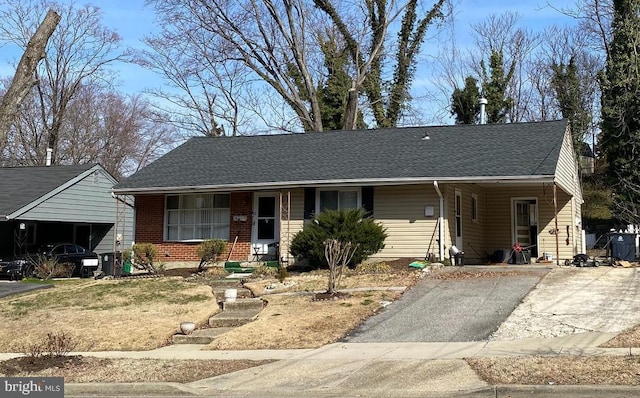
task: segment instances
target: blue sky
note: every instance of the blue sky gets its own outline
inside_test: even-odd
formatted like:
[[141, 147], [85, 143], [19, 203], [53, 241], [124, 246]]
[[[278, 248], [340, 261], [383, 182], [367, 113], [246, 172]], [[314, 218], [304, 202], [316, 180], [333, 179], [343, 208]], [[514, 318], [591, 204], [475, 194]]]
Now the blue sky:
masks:
[[[571, 19], [557, 12], [547, 5], [545, 0], [510, 1], [498, 0], [453, 0], [455, 8], [455, 32], [458, 45], [462, 47], [472, 45], [469, 35], [470, 25], [481, 22], [488, 16], [494, 14], [501, 14], [507, 11], [514, 11], [521, 15], [521, 25], [528, 27], [534, 31], [538, 31], [551, 24], [562, 25], [574, 23]], [[145, 0], [98, 0], [88, 1], [78, 0], [75, 4], [83, 4], [88, 3], [99, 7], [102, 11], [104, 25], [116, 31], [121, 36], [124, 47], [141, 47], [141, 39], [158, 29], [154, 26], [154, 14], [153, 9], [145, 4]], [[151, 72], [135, 65], [120, 63], [116, 68], [119, 73], [119, 89], [128, 94], [140, 93], [146, 88], [157, 86], [162, 83], [158, 77]], [[0, 47], [0, 76], [9, 76], [12, 72], [12, 64], [22, 54], [6, 47]], [[570, 7], [575, 5], [576, 0], [553, 0], [554, 7]], [[426, 76], [416, 76], [416, 80], [428, 85]], [[66, 3], [71, 1], [61, 0]]]

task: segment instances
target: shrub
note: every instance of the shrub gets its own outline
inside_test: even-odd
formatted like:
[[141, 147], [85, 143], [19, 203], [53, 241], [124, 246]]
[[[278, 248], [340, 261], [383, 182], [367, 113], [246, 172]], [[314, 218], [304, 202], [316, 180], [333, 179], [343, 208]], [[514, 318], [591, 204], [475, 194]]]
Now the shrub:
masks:
[[74, 264], [68, 263], [60, 263], [56, 258], [49, 258], [39, 255], [34, 259], [32, 259], [30, 266], [33, 270], [26, 272], [40, 279], [47, 280], [56, 277], [71, 277], [75, 267]]
[[325, 247], [324, 242], [329, 239], [333, 239], [343, 242], [350, 242], [357, 247], [348, 265], [351, 267], [360, 263], [371, 255], [376, 253], [384, 247], [384, 241], [387, 235], [384, 228], [370, 217], [366, 217], [365, 209], [350, 209], [348, 210], [326, 210], [316, 215], [313, 220], [306, 225], [303, 230], [295, 234], [292, 240], [290, 252], [293, 256], [307, 259], [312, 266], [328, 266], [325, 256]]
[[201, 242], [197, 249], [197, 253], [201, 260], [198, 267], [198, 271], [202, 271], [206, 265], [212, 262], [218, 261], [219, 257], [223, 253], [227, 250], [227, 242], [223, 240], [219, 239], [214, 239]]
[[158, 268], [154, 265], [154, 261], [157, 256], [157, 251], [155, 247], [152, 243], [135, 243], [132, 249], [134, 254], [134, 267], [139, 270], [145, 270], [151, 273], [158, 273]]
[[40, 341], [24, 344], [21, 349], [25, 356], [32, 359], [36, 359], [44, 357], [59, 357], [68, 355], [70, 352], [75, 350], [78, 345], [78, 341], [72, 336], [64, 332], [60, 332], [56, 333], [47, 333], [46, 337]]

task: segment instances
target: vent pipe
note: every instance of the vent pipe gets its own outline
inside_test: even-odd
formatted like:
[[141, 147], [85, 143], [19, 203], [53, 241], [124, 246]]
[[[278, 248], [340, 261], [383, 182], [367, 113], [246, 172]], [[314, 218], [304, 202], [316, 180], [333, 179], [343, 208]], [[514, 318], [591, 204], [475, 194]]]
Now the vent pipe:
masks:
[[480, 124], [486, 124], [487, 122], [486, 113], [485, 108], [488, 102], [487, 98], [482, 97], [479, 99], [480, 113]]
[[46, 151], [46, 158], [45, 165], [47, 166], [51, 166], [52, 158], [52, 148], [47, 148]]

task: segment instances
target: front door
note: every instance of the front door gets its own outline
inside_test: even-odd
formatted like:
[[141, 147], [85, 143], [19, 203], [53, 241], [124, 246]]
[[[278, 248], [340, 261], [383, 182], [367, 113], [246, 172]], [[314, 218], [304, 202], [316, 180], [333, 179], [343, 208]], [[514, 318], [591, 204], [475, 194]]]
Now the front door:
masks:
[[518, 243], [524, 248], [530, 250], [533, 258], [537, 257], [538, 253], [537, 244], [537, 202], [534, 198], [530, 200], [518, 199], [513, 201], [514, 205], [513, 211], [514, 217], [514, 228], [513, 235], [514, 243]]
[[256, 193], [254, 196], [254, 213], [252, 233], [252, 253], [255, 257], [266, 255], [277, 255], [274, 245], [268, 245], [279, 241], [279, 220], [277, 208], [277, 194], [273, 193]]

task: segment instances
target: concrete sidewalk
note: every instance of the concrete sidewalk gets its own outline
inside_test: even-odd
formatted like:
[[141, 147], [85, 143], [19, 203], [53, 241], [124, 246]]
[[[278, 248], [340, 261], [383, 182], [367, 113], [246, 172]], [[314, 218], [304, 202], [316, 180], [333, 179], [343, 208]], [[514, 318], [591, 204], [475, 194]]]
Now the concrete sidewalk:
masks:
[[[589, 396], [640, 396], [640, 387], [600, 386], [492, 386], [481, 380], [463, 359], [470, 357], [545, 355], [640, 355], [640, 349], [606, 349], [597, 347], [614, 336], [610, 333], [589, 332], [551, 339], [537, 338], [516, 340], [449, 343], [334, 343], [317, 349], [221, 351], [201, 350], [205, 346], [191, 345], [176, 345], [145, 352], [92, 352], [72, 353], [89, 356], [119, 358], [149, 358], [182, 360], [195, 359], [220, 359], [224, 360], [243, 359], [275, 359], [273, 363], [187, 384], [171, 383], [71, 383], [65, 385], [65, 397], [100, 396], [197, 396], [220, 397], [250, 396], [271, 397], [377, 397], [386, 396], [421, 397], [453, 396], [460, 397], [504, 397], [517, 393], [532, 396], [554, 396], [578, 397]], [[0, 354], [1, 360], [19, 354]]]

